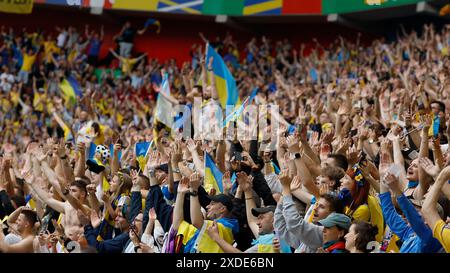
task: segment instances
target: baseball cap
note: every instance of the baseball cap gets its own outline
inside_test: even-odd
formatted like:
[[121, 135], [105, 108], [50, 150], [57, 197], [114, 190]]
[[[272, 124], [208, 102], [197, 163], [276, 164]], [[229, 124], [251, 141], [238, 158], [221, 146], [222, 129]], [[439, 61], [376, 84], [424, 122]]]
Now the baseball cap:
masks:
[[269, 205], [269, 206], [258, 208], [252, 208], [252, 215], [256, 217], [257, 217], [261, 214], [264, 214], [268, 212], [275, 212], [276, 207], [272, 205]]
[[318, 225], [319, 224], [327, 228], [331, 228], [332, 227], [337, 226], [344, 229], [349, 230], [349, 229], [351, 225], [351, 219], [347, 216], [344, 214], [339, 213], [335, 213], [333, 212], [324, 219], [318, 221]]
[[217, 194], [219, 195], [209, 196], [210, 201], [219, 202], [226, 206], [228, 211], [231, 212], [233, 208], [232, 198], [227, 195], [223, 194]]
[[86, 161], [86, 165], [87, 165], [89, 170], [93, 172], [98, 174], [105, 170], [105, 166], [98, 160], [94, 158], [95, 159], [89, 159]]

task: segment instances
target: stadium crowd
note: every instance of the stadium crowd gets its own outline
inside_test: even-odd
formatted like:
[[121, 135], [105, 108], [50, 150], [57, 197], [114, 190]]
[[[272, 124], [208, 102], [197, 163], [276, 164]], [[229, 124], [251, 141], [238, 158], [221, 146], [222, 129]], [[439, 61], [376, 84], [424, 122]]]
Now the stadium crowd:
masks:
[[[313, 39], [311, 52], [305, 55], [305, 46], [296, 49], [288, 40], [272, 41], [268, 37], [254, 38], [245, 45], [239, 45], [230, 34], [209, 42], [223, 58], [236, 82], [240, 100], [245, 101], [254, 89], [259, 90], [250, 105], [278, 105], [279, 113], [270, 115], [258, 114], [268, 124], [252, 139], [238, 137], [248, 121], [240, 117], [223, 130], [224, 138], [215, 139], [199, 132], [199, 127], [193, 124], [189, 137], [161, 125], [155, 117], [158, 96], [166, 96], [171, 104], [193, 106], [196, 99], [201, 99], [207, 126], [213, 124], [215, 109], [220, 108], [219, 94], [212, 68], [213, 59], [205, 60], [203, 43], [208, 41], [204, 34], [190, 52], [191, 62], [180, 65], [174, 59], [162, 63], [134, 51], [134, 36], [145, 34], [146, 28], [139, 30], [127, 23], [114, 38], [117, 45], [103, 58], [99, 58], [104, 36], [103, 29], [58, 27], [56, 36], [42, 30], [33, 31], [0, 27], [0, 141], [1, 145], [0, 172], [0, 252], [68, 253], [72, 252], [125, 253], [294, 253], [441, 253], [450, 252], [450, 153], [448, 142], [450, 136], [450, 47], [450, 24], [438, 30], [432, 25], [425, 25], [421, 33], [400, 31], [396, 41], [388, 43], [381, 38], [362, 46], [359, 33], [354, 41], [339, 37], [327, 46]], [[204, 182], [219, 172], [222, 186], [212, 186]], [[135, 147], [140, 143], [150, 143], [143, 160]], [[170, 95], [162, 94], [164, 78], [170, 85]]]

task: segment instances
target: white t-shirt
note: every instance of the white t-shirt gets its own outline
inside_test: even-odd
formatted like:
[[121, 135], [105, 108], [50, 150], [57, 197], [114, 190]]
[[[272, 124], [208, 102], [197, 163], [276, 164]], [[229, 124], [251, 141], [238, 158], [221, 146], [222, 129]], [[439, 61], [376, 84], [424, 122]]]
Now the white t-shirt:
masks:
[[66, 31], [64, 31], [60, 33], [57, 37], [57, 45], [59, 48], [63, 48], [66, 42], [67, 36], [68, 36], [68, 32]]
[[0, 76], [0, 90], [4, 92], [9, 92], [11, 89], [14, 82], [14, 77], [12, 74], [2, 73]]

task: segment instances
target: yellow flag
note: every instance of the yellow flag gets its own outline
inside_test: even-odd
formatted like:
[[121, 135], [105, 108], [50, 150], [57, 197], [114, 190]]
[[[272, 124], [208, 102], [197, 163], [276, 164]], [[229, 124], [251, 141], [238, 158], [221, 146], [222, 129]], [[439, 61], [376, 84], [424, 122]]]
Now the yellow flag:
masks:
[[0, 12], [10, 13], [27, 14], [28, 14], [32, 13], [33, 5], [33, 0], [15, 0], [13, 1], [9, 0], [7, 1], [0, 1]]

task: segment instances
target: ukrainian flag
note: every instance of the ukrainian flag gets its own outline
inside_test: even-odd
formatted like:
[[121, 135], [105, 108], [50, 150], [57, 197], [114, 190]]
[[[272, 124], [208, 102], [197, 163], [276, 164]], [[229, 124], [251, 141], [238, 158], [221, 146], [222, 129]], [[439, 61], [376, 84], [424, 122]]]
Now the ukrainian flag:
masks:
[[208, 43], [206, 53], [206, 62], [208, 63], [211, 57], [213, 58], [212, 69], [212, 73], [214, 74], [216, 82], [216, 86], [219, 98], [220, 104], [224, 110], [228, 104], [234, 106], [238, 103], [238, 92], [236, 82], [226, 65], [221, 56], [215, 51], [213, 47]]
[[89, 152], [89, 158], [87, 159], [92, 159], [93, 161], [95, 154], [96, 148], [96, 144], [93, 142], [90, 143]]
[[224, 127], [228, 126], [228, 125], [231, 121], [235, 121], [240, 117], [247, 106], [250, 105], [259, 90], [259, 88], [255, 88], [252, 92], [250, 96], [246, 98], [239, 108], [234, 111], [229, 115], [228, 115], [224, 121], [223, 126]]
[[208, 192], [213, 188], [215, 188], [217, 193], [223, 193], [222, 174], [209, 154], [205, 152], [205, 156], [204, 160], [205, 164], [204, 189]]
[[439, 116], [434, 116], [436, 115], [432, 114], [432, 122], [428, 132], [428, 136], [433, 136], [437, 137], [439, 133], [440, 124], [440, 120]]
[[62, 92], [63, 92], [63, 96], [67, 104], [72, 104], [72, 105], [76, 104], [76, 97], [82, 97], [82, 90], [80, 85], [77, 80], [74, 77], [70, 76], [62, 80], [59, 86]]
[[139, 142], [141, 143], [136, 143], [135, 149], [136, 159], [138, 161], [140, 169], [143, 171], [147, 162], [147, 154], [149, 149], [151, 145], [151, 142]]
[[151, 18], [149, 19], [145, 22], [144, 27], [147, 27], [151, 25], [156, 25], [157, 27], [157, 31], [158, 35], [160, 33], [161, 25], [159, 20], [153, 19]]

